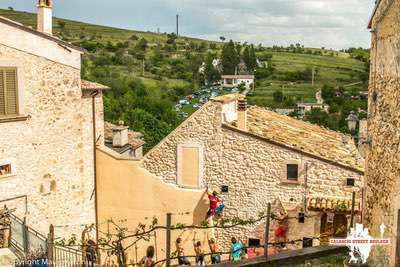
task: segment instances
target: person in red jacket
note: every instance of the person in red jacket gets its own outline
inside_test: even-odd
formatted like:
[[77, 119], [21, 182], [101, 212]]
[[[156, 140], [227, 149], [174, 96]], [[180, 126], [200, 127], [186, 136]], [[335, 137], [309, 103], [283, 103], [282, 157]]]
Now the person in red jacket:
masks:
[[210, 194], [208, 188], [207, 189], [208, 197], [210, 206], [208, 211], [206, 215], [206, 219], [207, 219], [211, 216], [216, 215], [221, 215], [222, 212], [225, 206], [222, 202], [220, 205], [218, 205], [221, 200], [218, 196], [218, 193], [215, 191], [212, 192], [212, 194]]

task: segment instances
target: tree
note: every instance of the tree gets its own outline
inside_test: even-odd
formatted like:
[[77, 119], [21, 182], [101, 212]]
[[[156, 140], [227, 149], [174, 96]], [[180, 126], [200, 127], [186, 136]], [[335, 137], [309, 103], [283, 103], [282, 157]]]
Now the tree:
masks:
[[251, 72], [252, 68], [250, 56], [250, 51], [249, 46], [246, 46], [243, 51], [242, 57], [244, 64], [245, 62], [246, 68], [249, 72], [250, 70]]
[[222, 36], [221, 35], [219, 39], [223, 42], [227, 39], [226, 38]]
[[237, 51], [235, 45], [231, 39], [230, 42], [225, 44], [224, 44], [222, 52], [222, 65], [224, 74], [235, 74], [235, 72], [240, 61], [239, 54], [238, 56]]
[[205, 79], [207, 83], [207, 84], [211, 84], [215, 82], [216, 81], [220, 80], [220, 74], [218, 70], [214, 67], [213, 62], [213, 58], [212, 54], [208, 54], [206, 61], [204, 73]]
[[123, 120], [127, 122], [130, 128], [140, 132], [144, 135], [144, 141], [146, 142], [144, 146], [144, 150], [147, 151], [158, 143], [169, 133], [170, 129], [167, 123], [159, 120], [153, 115], [145, 110], [139, 109], [130, 109], [123, 115]]
[[284, 95], [283, 95], [282, 91], [277, 90], [277, 92], [276, 90], [273, 94], [273, 98], [274, 102], [278, 103], [282, 103], [284, 99]]
[[64, 21], [59, 20], [57, 23], [61, 30], [64, 30], [66, 26], [66, 22]]
[[138, 49], [144, 51], [146, 50], [148, 46], [148, 42], [145, 38], [141, 38], [137, 44], [136, 47]]
[[258, 64], [257, 63], [257, 57], [256, 57], [254, 45], [251, 45], [250, 50], [250, 63], [251, 69], [249, 70], [253, 73]]
[[325, 84], [321, 89], [321, 95], [324, 100], [329, 102], [331, 99], [335, 97], [335, 89], [331, 86]]
[[317, 108], [315, 108], [308, 112], [306, 112], [306, 118], [309, 122], [323, 126], [327, 127], [328, 125], [328, 115], [324, 110]]
[[175, 42], [178, 37], [175, 33], [171, 33], [167, 35], [167, 44], [175, 44]]

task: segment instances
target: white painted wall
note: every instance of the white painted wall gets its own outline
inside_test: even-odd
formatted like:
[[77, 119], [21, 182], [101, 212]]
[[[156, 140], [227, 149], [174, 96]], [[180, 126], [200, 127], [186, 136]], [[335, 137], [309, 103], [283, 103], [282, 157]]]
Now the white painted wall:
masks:
[[24, 52], [46, 58], [52, 61], [66, 65], [77, 69], [81, 69], [81, 52], [73, 49], [65, 49], [55, 42], [31, 33], [25, 31], [1, 22], [0, 23], [0, 44], [8, 47], [17, 49]]

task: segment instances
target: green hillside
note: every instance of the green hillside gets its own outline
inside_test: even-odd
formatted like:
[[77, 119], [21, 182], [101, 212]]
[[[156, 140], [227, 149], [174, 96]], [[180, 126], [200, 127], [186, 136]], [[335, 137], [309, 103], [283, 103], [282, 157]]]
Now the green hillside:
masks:
[[[198, 107], [193, 105], [198, 103], [203, 93], [179, 110], [175, 110], [175, 106], [179, 100], [199, 90], [204, 84], [205, 78], [215, 81], [225, 70], [206, 68], [206, 74], [199, 73], [199, 68], [205, 61], [209, 67], [212, 59], [222, 58], [224, 62], [228, 56], [221, 51], [229, 46], [229, 41], [214, 42], [186, 37], [178, 37], [174, 34], [157, 33], [126, 30], [56, 18], [54, 18], [54, 34], [64, 40], [85, 48], [88, 52], [83, 56], [82, 78], [106, 84], [114, 88], [105, 94], [105, 115], [107, 120], [115, 122], [122, 119], [133, 129], [144, 133], [147, 151]], [[252, 49], [260, 64], [254, 67], [256, 78], [255, 90], [249, 93], [249, 103], [274, 108], [295, 108], [297, 102], [315, 102], [315, 93], [323, 87], [323, 97], [333, 107], [329, 114], [317, 110], [303, 118], [336, 130], [346, 131], [345, 118], [351, 110], [366, 109], [366, 99], [360, 99], [360, 91], [367, 90], [368, 70], [368, 51], [360, 49], [351, 49], [347, 51], [335, 51], [322, 48], [305, 48], [299, 44], [283, 47], [263, 47], [259, 45], [251, 46], [246, 43], [232, 43], [234, 55], [229, 55], [238, 60], [235, 64], [246, 60], [245, 54]], [[29, 26], [36, 27], [36, 15], [31, 13], [6, 10], [0, 10], [0, 15]], [[315, 83], [313, 87], [311, 81], [313, 68], [315, 72]], [[209, 95], [216, 88], [209, 88]], [[215, 91], [220, 94], [227, 91]]]

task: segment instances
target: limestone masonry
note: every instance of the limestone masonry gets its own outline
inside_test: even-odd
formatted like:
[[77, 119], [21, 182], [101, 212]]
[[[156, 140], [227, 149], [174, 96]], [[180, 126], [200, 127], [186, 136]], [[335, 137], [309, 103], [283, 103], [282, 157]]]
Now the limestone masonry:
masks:
[[374, 247], [370, 260], [374, 266], [400, 266], [400, 229], [399, 225], [400, 219], [400, 149], [399, 145], [400, 135], [400, 75], [400, 16], [400, 2], [395, 0], [379, 0], [369, 26], [372, 32], [371, 65], [369, 95], [368, 133], [368, 147], [366, 159], [366, 184], [367, 190], [366, 194], [365, 223], [374, 237], [380, 237], [380, 224], [386, 225], [384, 238], [391, 238], [391, 246], [384, 246]]
[[[360, 209], [361, 191], [363, 180], [363, 161], [350, 137], [256, 107], [250, 107], [246, 112], [237, 107], [241, 97], [229, 95], [217, 98], [202, 107], [144, 157], [142, 166], [167, 183], [171, 183], [181, 187], [203, 191], [207, 185], [212, 190], [220, 191], [224, 185], [227, 192], [221, 194], [226, 206], [224, 216], [245, 218], [256, 217], [261, 212], [265, 212], [269, 201], [274, 204], [274, 213], [279, 211], [277, 203], [281, 202], [288, 211], [290, 216], [298, 216], [299, 212], [307, 212], [313, 218], [306, 218], [305, 223], [298, 223], [297, 219], [289, 220], [288, 239], [318, 236], [322, 233], [340, 229], [340, 225], [347, 227], [349, 204], [353, 190], [357, 192], [357, 209]], [[182, 147], [199, 148], [199, 156], [200, 170], [197, 176], [200, 181], [191, 185], [181, 184], [177, 177], [186, 172], [185, 166], [190, 166], [192, 162], [186, 162], [184, 157], [180, 158], [178, 152]], [[264, 222], [258, 226], [232, 230], [216, 231], [216, 236], [226, 244], [232, 235], [238, 237], [246, 244], [250, 238], [264, 240]], [[294, 180], [287, 180], [287, 165], [296, 165], [298, 169], [298, 177]], [[343, 212], [335, 210], [333, 203], [330, 209], [322, 206], [343, 199], [347, 205]], [[326, 223], [327, 215], [324, 211], [334, 213], [335, 222]], [[347, 186], [347, 178], [353, 178], [355, 182], [354, 186]], [[310, 203], [312, 196], [319, 204]], [[273, 226], [270, 241], [274, 239]]]

